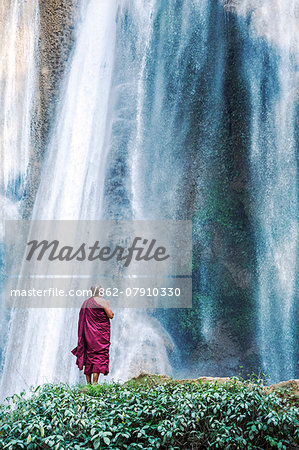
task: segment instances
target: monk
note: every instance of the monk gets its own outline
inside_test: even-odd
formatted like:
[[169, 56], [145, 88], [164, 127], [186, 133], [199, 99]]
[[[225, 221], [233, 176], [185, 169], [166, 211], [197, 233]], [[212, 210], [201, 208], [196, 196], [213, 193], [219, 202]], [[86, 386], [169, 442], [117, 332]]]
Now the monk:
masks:
[[110, 320], [115, 316], [109, 306], [109, 302], [103, 299], [101, 294], [102, 288], [98, 286], [90, 288], [94, 296], [84, 301], [79, 314], [78, 333], [78, 346], [71, 351], [77, 358], [76, 363], [78, 366], [79, 370], [83, 370], [83, 365], [87, 384], [97, 384], [100, 372], [106, 375], [109, 373], [109, 358], [110, 336]]

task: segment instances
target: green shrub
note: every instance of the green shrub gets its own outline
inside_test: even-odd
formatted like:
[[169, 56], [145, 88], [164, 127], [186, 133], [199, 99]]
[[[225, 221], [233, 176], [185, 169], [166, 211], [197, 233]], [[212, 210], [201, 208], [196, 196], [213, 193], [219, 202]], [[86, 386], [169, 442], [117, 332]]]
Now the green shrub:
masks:
[[110, 449], [204, 449], [208, 448], [229, 449], [285, 449], [297, 448], [299, 440], [298, 425], [298, 406], [288, 398], [273, 392], [267, 394], [261, 384], [240, 383], [236, 378], [224, 384], [195, 382], [179, 382], [171, 379], [162, 383], [157, 378], [152, 381], [146, 378], [141, 382], [131, 381], [123, 385], [117, 384], [103, 384], [89, 387], [46, 384], [35, 389], [27, 399], [24, 393], [10, 397], [10, 404], [0, 406], [0, 449]]

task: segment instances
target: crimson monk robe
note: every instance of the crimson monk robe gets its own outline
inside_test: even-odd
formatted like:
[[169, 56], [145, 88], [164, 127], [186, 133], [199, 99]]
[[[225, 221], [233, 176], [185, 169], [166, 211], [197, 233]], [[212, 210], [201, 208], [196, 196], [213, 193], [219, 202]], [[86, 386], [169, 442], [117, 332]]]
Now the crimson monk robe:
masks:
[[84, 374], [101, 373], [107, 375], [109, 372], [109, 358], [110, 336], [110, 320], [105, 312], [104, 308], [97, 303], [93, 297], [89, 298], [90, 299], [85, 300], [80, 310], [78, 328], [78, 346], [71, 351], [77, 358], [76, 363], [81, 371], [84, 367]]

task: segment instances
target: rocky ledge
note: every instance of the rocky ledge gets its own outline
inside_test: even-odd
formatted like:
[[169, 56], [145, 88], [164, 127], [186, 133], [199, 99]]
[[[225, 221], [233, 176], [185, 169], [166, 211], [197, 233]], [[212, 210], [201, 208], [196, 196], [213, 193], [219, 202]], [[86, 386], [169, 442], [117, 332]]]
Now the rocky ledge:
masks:
[[[141, 372], [138, 376], [133, 377], [129, 380], [123, 384], [129, 384], [133, 382], [138, 384], [145, 383], [145, 382], [151, 385], [155, 385], [160, 384], [167, 382], [178, 383], [182, 384], [187, 383], [192, 383], [196, 382], [201, 383], [216, 383], [223, 384], [231, 382], [244, 383], [241, 379], [225, 377], [214, 377], [204, 376], [193, 379], [178, 379], [172, 378], [167, 375], [158, 375], [145, 372]], [[267, 392], [279, 391], [281, 393], [286, 393], [290, 394], [294, 396], [299, 400], [299, 379], [293, 379], [286, 381], [282, 381], [278, 383], [270, 385], [263, 385], [263, 389]], [[250, 386], [250, 384], [254, 385], [255, 383], [250, 381], [246, 381]]]

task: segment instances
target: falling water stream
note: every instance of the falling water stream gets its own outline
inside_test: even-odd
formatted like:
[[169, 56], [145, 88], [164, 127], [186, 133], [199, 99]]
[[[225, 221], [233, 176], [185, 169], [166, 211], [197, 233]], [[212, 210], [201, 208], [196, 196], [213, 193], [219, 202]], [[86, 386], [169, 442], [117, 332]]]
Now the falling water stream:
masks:
[[[221, 272], [214, 268], [215, 237], [206, 217], [212, 214], [211, 199], [226, 173], [225, 162], [221, 149], [227, 97], [226, 65], [230, 20], [225, 10], [233, 4], [235, 22], [243, 43], [241, 65], [249, 101], [249, 137], [247, 146], [257, 274], [257, 285], [253, 290], [257, 320], [259, 357], [263, 370], [275, 381], [295, 376], [295, 334], [296, 266], [298, 254], [298, 221], [295, 126], [296, 86], [298, 79], [298, 61], [294, 56], [298, 47], [298, 32], [293, 19], [298, 12], [297, 1], [275, 2], [276, 18], [269, 1], [263, 0], [261, 9], [255, 1], [226, 2], [207, 0], [190, 0], [167, 2], [156, 0], [81, 0], [74, 44], [56, 100], [57, 104], [40, 171], [40, 180], [30, 218], [43, 220], [154, 219], [193, 219], [194, 243], [203, 249], [198, 281], [201, 297], [199, 321], [193, 327], [200, 327], [203, 340], [207, 345], [215, 338], [218, 306], [221, 302]], [[32, 128], [38, 72], [36, 49], [39, 32], [38, 1], [12, 1], [1, 1], [1, 20], [6, 26], [1, 29], [0, 72], [1, 130], [1, 198], [5, 218], [20, 218], [20, 206], [28, 178], [33, 146]], [[78, 382], [81, 378], [70, 350], [76, 345], [78, 309], [49, 309], [12, 310], [0, 388], [0, 398], [44, 382]], [[112, 324], [111, 371], [107, 379], [124, 380], [143, 371], [171, 374], [176, 357], [187, 375], [173, 332], [147, 310], [117, 310]]]
[[32, 151], [31, 130], [31, 123], [35, 110], [34, 89], [38, 72], [37, 57], [37, 44], [39, 32], [39, 10], [37, 1], [27, 2], [28, 1], [3, 0], [0, 4], [0, 18], [1, 22], [0, 37], [1, 46], [0, 51], [0, 100], [1, 104], [0, 113], [0, 205], [1, 209], [0, 232], [0, 258], [1, 262], [0, 281], [1, 298], [0, 311], [0, 352], [3, 351], [6, 341], [9, 312], [5, 308], [3, 275], [4, 253], [3, 245], [5, 220], [21, 218], [22, 199], [30, 175], [29, 162]]
[[[262, 7], [258, 2], [248, 1], [240, 2], [239, 11], [242, 18], [241, 25], [248, 33], [245, 50], [244, 66], [250, 94], [251, 114], [250, 129], [251, 133], [250, 150], [250, 159], [252, 186], [256, 222], [255, 228], [257, 255], [258, 284], [256, 291], [258, 314], [258, 337], [263, 371], [276, 380], [294, 378], [296, 373], [295, 320], [295, 305], [299, 295], [296, 291], [296, 276], [298, 252], [298, 193], [296, 147], [296, 106], [298, 101], [299, 63], [299, 33], [298, 24], [299, 2], [291, 0], [284, 2], [264, 0]], [[271, 45], [270, 49], [260, 37], [265, 37]]]
[[[109, 99], [111, 92], [112, 75], [114, 60], [116, 25], [115, 21], [117, 2], [109, 0], [103, 1], [93, 0], [84, 4], [85, 8], [82, 12], [82, 21], [78, 28], [78, 37], [69, 72], [63, 87], [65, 93], [62, 98], [51, 140], [46, 154], [39, 187], [32, 214], [33, 219], [93, 220], [103, 218], [102, 202], [106, 165], [106, 158], [109, 146], [113, 116], [110, 111]], [[6, 351], [8, 356], [5, 361], [2, 388], [5, 393], [45, 382], [60, 381], [77, 382], [79, 374], [73, 356], [70, 352], [76, 343], [78, 311], [70, 309], [56, 309], [41, 309], [15, 310], [12, 315], [10, 332]], [[143, 369], [166, 373], [170, 370], [164, 342], [166, 331], [160, 337], [158, 323], [142, 314], [131, 310], [119, 314], [113, 324], [111, 364], [113, 368], [108, 378], [125, 379]], [[13, 370], [17, 372], [17, 378], [13, 380], [8, 375]], [[123, 348], [118, 350], [117, 343], [120, 338]], [[155, 360], [154, 364], [149, 365], [150, 359]]]

